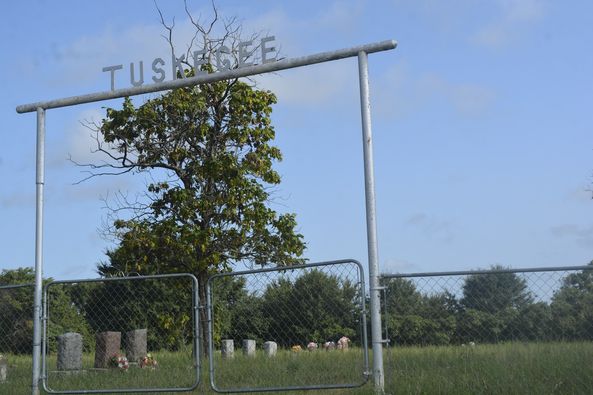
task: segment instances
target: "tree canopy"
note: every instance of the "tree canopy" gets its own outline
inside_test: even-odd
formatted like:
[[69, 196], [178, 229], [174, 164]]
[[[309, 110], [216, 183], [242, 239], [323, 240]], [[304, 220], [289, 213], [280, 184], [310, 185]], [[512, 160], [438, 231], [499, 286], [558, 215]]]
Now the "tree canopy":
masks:
[[[32, 349], [33, 327], [33, 303], [35, 274], [33, 268], [17, 268], [0, 272], [0, 286], [7, 285], [24, 285], [20, 287], [0, 289], [0, 352], [8, 352], [17, 354], [30, 353]], [[48, 301], [51, 314], [48, 323], [48, 349], [54, 352], [56, 348], [56, 336], [68, 331], [75, 331], [83, 335], [85, 349], [89, 350], [94, 346], [90, 334], [90, 328], [84, 317], [71, 301], [71, 295], [61, 287], [50, 287], [51, 292], [48, 293]], [[52, 278], [44, 279], [44, 283], [52, 282]]]
[[[593, 340], [593, 270], [584, 270], [569, 275], [564, 278], [561, 287], [554, 295], [551, 305], [552, 315], [555, 324], [555, 328], [559, 338], [563, 340], [572, 339]], [[588, 264], [593, 267], [593, 261]]]
[[[279, 214], [270, 207], [272, 188], [280, 182], [280, 176], [272, 166], [282, 158], [280, 150], [271, 144], [275, 134], [270, 117], [276, 98], [272, 92], [256, 89], [247, 82], [232, 80], [173, 90], [136, 107], [130, 98], [125, 99], [121, 109], [107, 108], [105, 121], [96, 128], [98, 150], [108, 161], [91, 166], [94, 175], [118, 174], [130, 172], [149, 172], [153, 181], [146, 186], [145, 199], [117, 207], [114, 212], [128, 209], [129, 217], [115, 219], [111, 229], [118, 242], [116, 247], [107, 251], [109, 261], [99, 264], [98, 270], [101, 275], [188, 272], [198, 276], [201, 301], [206, 299], [206, 283], [210, 274], [231, 270], [236, 263], [288, 265], [304, 262], [300, 257], [305, 247], [302, 235], [297, 232], [295, 214]], [[206, 317], [203, 311], [202, 321], [205, 329]]]

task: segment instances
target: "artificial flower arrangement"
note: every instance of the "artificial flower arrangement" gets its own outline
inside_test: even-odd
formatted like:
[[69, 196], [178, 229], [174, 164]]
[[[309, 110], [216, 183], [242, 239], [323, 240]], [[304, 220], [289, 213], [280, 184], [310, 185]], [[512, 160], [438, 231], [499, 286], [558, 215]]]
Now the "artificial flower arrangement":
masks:
[[129, 367], [129, 364], [127, 359], [125, 355], [120, 354], [116, 354], [110, 358], [109, 365], [114, 368], [117, 368], [123, 371], [127, 371]]
[[139, 364], [140, 368], [148, 368], [154, 370], [158, 366], [158, 362], [157, 361], [151, 354], [152, 353], [148, 353], [147, 355], [140, 359]]

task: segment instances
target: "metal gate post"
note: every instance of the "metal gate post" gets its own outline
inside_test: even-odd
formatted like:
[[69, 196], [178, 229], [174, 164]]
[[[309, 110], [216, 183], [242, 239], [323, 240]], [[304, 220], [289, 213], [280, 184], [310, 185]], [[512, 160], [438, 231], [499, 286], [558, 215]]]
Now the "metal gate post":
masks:
[[32, 367], [32, 395], [39, 395], [40, 368], [41, 344], [42, 291], [43, 265], [43, 211], [44, 167], [45, 145], [45, 110], [39, 106], [37, 110], [36, 175], [36, 222], [35, 245], [35, 284], [34, 297], [33, 320]]
[[372, 138], [368, 68], [368, 54], [361, 50], [358, 55], [362, 125], [363, 139], [364, 165], [366, 208], [367, 237], [368, 251], [369, 277], [370, 311], [373, 359], [373, 375], [375, 392], [379, 394], [384, 393], [384, 378], [382, 344], [380, 305], [380, 286], [379, 282], [377, 233], [375, 197]]

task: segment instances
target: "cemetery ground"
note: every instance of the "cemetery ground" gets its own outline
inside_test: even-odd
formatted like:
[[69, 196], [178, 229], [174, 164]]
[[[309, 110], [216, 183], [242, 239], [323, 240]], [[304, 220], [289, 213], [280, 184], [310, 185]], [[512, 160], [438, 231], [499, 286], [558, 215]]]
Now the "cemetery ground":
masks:
[[[552, 342], [548, 343], [511, 343], [469, 346], [393, 347], [385, 350], [386, 393], [417, 394], [451, 393], [460, 394], [538, 394], [551, 393], [590, 394], [593, 387], [593, 342], [575, 342], [565, 343]], [[232, 360], [222, 360], [219, 353], [215, 358], [215, 374], [217, 386], [222, 389], [237, 387], [260, 387], [319, 383], [321, 379], [326, 382], [357, 382], [360, 378], [360, 349], [352, 348], [348, 352], [324, 351], [293, 353], [287, 350], [279, 350], [276, 358], [266, 358], [259, 349], [257, 357], [247, 357], [237, 353]], [[132, 366], [125, 372], [114, 369], [103, 371], [87, 371], [76, 374], [54, 374], [49, 377], [51, 388], [57, 390], [82, 389], [183, 386], [192, 384], [195, 369], [187, 363], [191, 358], [191, 352], [155, 352], [159, 365], [156, 370], [147, 370]], [[0, 385], [0, 394], [30, 394], [31, 361], [29, 356], [8, 355], [9, 365], [8, 381]], [[294, 392], [290, 393], [373, 394], [370, 380], [365, 386], [353, 390], [347, 389]], [[207, 363], [203, 361], [201, 384], [193, 393], [214, 393], [209, 387]], [[93, 365], [93, 355], [85, 353], [83, 360], [84, 369]], [[53, 354], [48, 361], [48, 371], [54, 369], [57, 360]]]

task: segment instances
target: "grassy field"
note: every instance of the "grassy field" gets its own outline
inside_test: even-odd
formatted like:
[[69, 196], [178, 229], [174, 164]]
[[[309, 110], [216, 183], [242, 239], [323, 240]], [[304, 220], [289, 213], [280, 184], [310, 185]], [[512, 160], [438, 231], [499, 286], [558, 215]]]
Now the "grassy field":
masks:
[[[496, 345], [478, 345], [474, 347], [412, 347], [392, 348], [385, 351], [386, 391], [391, 394], [593, 394], [593, 342], [582, 343], [512, 343]], [[264, 357], [246, 358], [239, 354], [231, 361], [222, 361], [218, 355], [215, 359], [215, 382], [221, 390], [236, 387], [259, 387], [362, 382], [362, 353], [355, 349], [346, 353], [304, 352], [298, 354], [282, 351], [273, 360]], [[131, 366], [127, 372], [86, 370], [82, 373], [69, 375], [50, 373], [49, 384], [53, 390], [150, 387], [177, 387], [190, 386], [195, 378], [195, 370], [191, 365], [190, 353], [155, 353], [160, 367], [153, 372]], [[0, 385], [0, 394], [30, 394], [31, 363], [30, 358], [19, 356], [9, 356], [9, 381]], [[207, 364], [203, 364], [201, 383], [195, 393], [210, 393]], [[373, 392], [369, 383], [360, 388], [352, 390], [332, 390], [331, 394], [369, 394]], [[92, 366], [92, 355], [84, 355], [85, 368]], [[52, 357], [47, 363], [50, 372], [56, 361]], [[327, 393], [328, 391], [308, 391], [303, 393]]]

